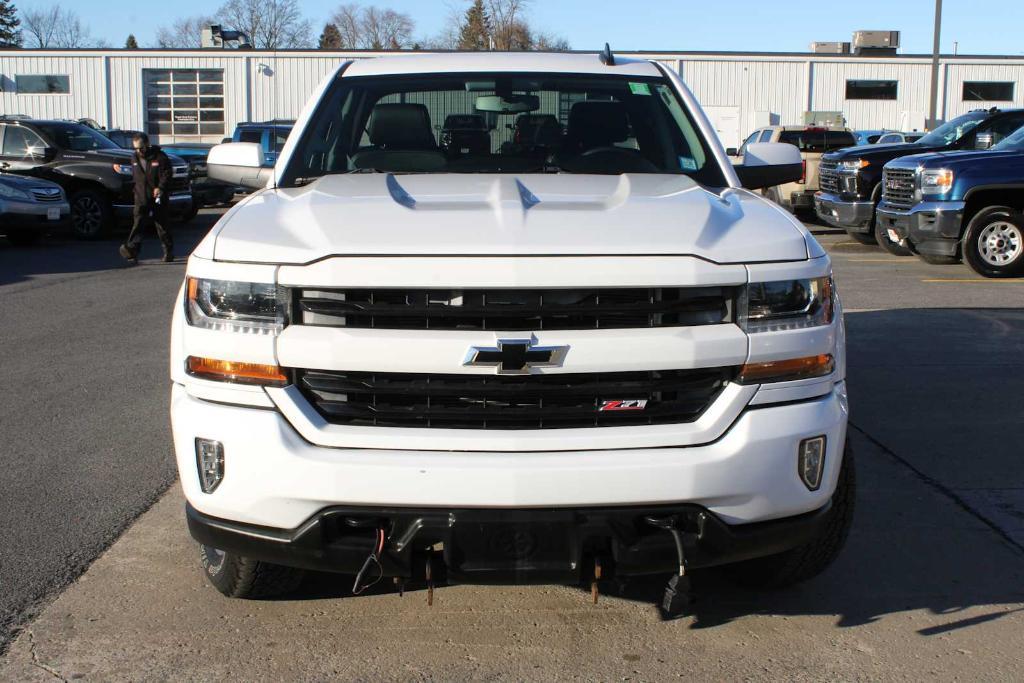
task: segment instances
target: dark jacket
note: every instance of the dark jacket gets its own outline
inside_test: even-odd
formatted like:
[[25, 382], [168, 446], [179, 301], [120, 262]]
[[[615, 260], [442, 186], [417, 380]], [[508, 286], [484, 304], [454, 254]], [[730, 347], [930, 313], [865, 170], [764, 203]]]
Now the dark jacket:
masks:
[[151, 146], [144, 155], [135, 152], [133, 163], [134, 201], [136, 206], [148, 206], [154, 203], [153, 191], [156, 187], [161, 190], [162, 198], [161, 202], [165, 204], [168, 200], [168, 190], [173, 174], [171, 163], [167, 155], [158, 146]]

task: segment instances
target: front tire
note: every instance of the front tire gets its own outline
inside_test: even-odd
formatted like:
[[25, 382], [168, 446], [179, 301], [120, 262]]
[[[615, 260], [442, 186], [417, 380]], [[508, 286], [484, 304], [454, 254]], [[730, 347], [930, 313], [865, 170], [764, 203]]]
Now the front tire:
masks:
[[107, 235], [112, 227], [113, 217], [112, 208], [109, 199], [100, 192], [93, 190], [81, 190], [72, 195], [70, 200], [71, 208], [71, 227], [73, 235], [78, 239], [87, 240], [94, 240], [99, 239]]
[[961, 249], [964, 261], [978, 274], [990, 278], [1016, 277], [1024, 274], [1024, 216], [1016, 210], [1009, 207], [997, 206], [986, 208], [978, 212], [969, 222], [963, 238]]
[[848, 439], [844, 449], [842, 463], [836, 488], [826, 522], [818, 536], [806, 544], [780, 554], [738, 563], [725, 568], [727, 575], [736, 583], [757, 588], [783, 588], [810, 579], [824, 571], [836, 559], [845, 543], [852, 522], [855, 504], [856, 478], [853, 452]]
[[889, 236], [887, 230], [882, 227], [876, 217], [873, 233], [875, 240], [880, 247], [891, 255], [903, 257], [912, 255], [910, 249], [892, 240]]
[[864, 233], [847, 231], [847, 234], [855, 241], [861, 244], [873, 246], [876, 245], [876, 240], [873, 232]]
[[227, 597], [249, 599], [269, 598], [287, 594], [297, 589], [301, 583], [304, 575], [302, 570], [249, 559], [233, 553], [216, 549], [203, 544], [200, 548], [200, 559], [207, 579], [217, 590]]

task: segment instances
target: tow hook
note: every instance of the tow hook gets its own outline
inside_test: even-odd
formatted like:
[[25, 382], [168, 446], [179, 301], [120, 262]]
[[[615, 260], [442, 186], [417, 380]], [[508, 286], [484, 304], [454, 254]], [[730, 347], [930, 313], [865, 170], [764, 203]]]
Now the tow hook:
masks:
[[673, 620], [686, 616], [687, 612], [686, 608], [694, 602], [691, 590], [690, 580], [686, 573], [686, 563], [681, 532], [678, 527], [678, 519], [675, 515], [664, 517], [647, 516], [644, 521], [654, 527], [666, 531], [672, 535], [676, 549], [678, 561], [678, 572], [669, 579], [660, 607], [661, 620]]

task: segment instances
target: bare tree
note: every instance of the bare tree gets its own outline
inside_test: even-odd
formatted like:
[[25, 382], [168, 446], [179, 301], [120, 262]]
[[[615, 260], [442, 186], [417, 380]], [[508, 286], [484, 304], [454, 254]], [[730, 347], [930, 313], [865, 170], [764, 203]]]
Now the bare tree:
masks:
[[74, 11], [55, 5], [46, 8], [40, 8], [24, 11], [22, 15], [22, 27], [27, 36], [26, 47], [43, 48], [77, 48], [99, 46], [98, 42], [92, 38], [88, 29]]
[[521, 50], [530, 49], [530, 30], [525, 19], [525, 15], [531, 0], [487, 0], [487, 10], [490, 18], [492, 29], [491, 33], [493, 44], [492, 48], [496, 50]]
[[216, 19], [208, 16], [194, 16], [180, 19], [168, 26], [160, 27], [156, 33], [156, 46], [162, 48], [197, 48], [201, 46], [201, 35], [203, 27], [218, 23]]
[[298, 0], [228, 0], [218, 11], [219, 23], [226, 28], [241, 31], [247, 34], [257, 49], [281, 49], [309, 47], [313, 45], [313, 36], [311, 24], [302, 15]]
[[344, 49], [371, 49], [375, 50], [394, 49], [406, 49], [413, 46], [414, 22], [408, 14], [374, 6], [362, 6], [357, 4], [347, 3], [339, 6], [330, 20], [337, 28], [341, 38], [341, 44]]

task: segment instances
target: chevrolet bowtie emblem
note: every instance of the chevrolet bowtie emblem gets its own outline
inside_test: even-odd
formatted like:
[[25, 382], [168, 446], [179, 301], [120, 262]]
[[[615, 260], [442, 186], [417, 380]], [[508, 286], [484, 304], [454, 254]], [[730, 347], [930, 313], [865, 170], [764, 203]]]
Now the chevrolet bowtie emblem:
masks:
[[496, 367], [498, 374], [529, 374], [533, 368], [552, 367], [561, 367], [570, 346], [538, 346], [536, 338], [532, 337], [528, 339], [498, 339], [495, 347], [484, 347], [476, 346], [470, 347], [463, 364], [467, 366], [482, 367]]

